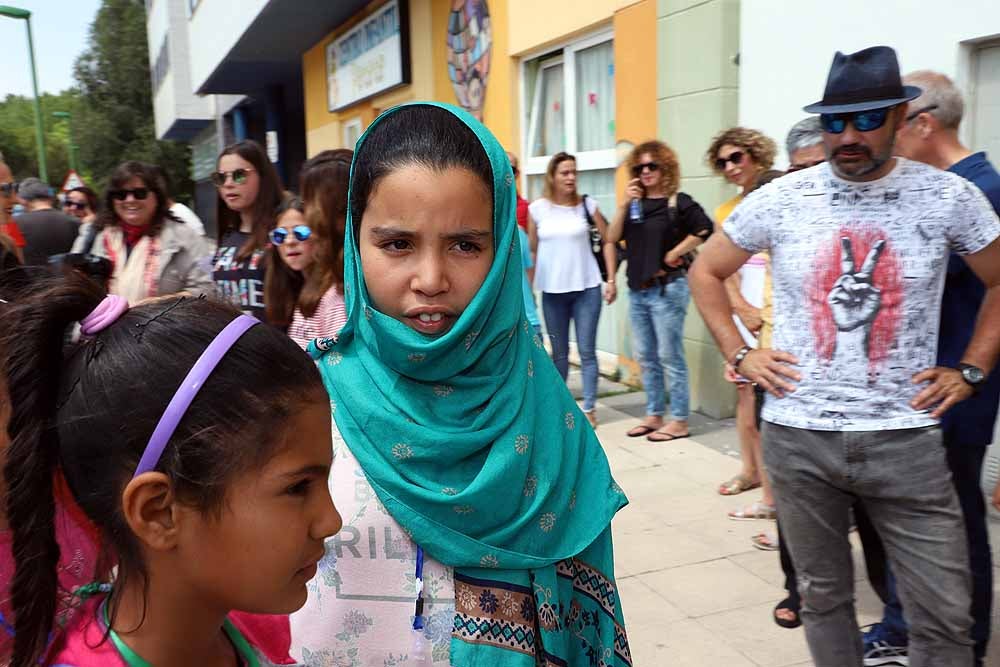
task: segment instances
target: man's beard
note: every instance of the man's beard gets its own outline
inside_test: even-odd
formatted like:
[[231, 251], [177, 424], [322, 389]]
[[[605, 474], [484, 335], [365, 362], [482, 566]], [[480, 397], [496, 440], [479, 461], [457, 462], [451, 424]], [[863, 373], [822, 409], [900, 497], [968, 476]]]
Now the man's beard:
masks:
[[[834, 171], [840, 176], [848, 180], [853, 180], [861, 178], [878, 170], [892, 159], [893, 146], [891, 144], [877, 156], [867, 147], [855, 144], [838, 147], [828, 158]], [[847, 149], [864, 154], [868, 160], [853, 161], [847, 165], [842, 164], [838, 159], [839, 154]]]

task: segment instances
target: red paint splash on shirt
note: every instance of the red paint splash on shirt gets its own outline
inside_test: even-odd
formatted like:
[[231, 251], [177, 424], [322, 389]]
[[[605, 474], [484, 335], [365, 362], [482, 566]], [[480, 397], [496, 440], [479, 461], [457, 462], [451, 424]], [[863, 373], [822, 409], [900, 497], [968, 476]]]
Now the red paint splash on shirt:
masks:
[[818, 356], [825, 361], [833, 360], [837, 330], [828, 298], [834, 284], [841, 276], [841, 237], [850, 238], [853, 251], [856, 271], [860, 270], [862, 264], [875, 243], [880, 240], [885, 240], [886, 244], [873, 274], [873, 285], [881, 291], [881, 306], [872, 325], [868, 348], [870, 372], [874, 373], [879, 365], [888, 355], [894, 343], [901, 319], [903, 295], [901, 265], [887, 234], [877, 228], [843, 228], [832, 235], [828, 243], [819, 247], [813, 266], [812, 282], [807, 288], [812, 318], [812, 331]]

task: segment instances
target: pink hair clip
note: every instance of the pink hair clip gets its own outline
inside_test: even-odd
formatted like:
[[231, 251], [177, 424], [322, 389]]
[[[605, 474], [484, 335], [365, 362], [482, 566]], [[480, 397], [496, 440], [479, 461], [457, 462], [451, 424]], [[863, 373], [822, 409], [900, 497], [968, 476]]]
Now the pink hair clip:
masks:
[[129, 305], [127, 300], [117, 295], [107, 295], [97, 307], [81, 321], [81, 334], [91, 336], [100, 332], [112, 324], [128, 310]]

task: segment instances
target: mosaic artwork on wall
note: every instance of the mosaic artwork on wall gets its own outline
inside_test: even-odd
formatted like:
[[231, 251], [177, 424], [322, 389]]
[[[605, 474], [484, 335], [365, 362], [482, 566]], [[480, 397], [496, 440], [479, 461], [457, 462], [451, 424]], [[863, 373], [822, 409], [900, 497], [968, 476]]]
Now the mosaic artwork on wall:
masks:
[[481, 121], [490, 66], [492, 44], [492, 29], [487, 0], [452, 0], [447, 32], [449, 77], [459, 104]]

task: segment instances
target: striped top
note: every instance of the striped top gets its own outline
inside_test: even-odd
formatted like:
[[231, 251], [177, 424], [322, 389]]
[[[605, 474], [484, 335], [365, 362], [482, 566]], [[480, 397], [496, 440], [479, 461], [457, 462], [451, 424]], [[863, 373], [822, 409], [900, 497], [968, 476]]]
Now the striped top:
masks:
[[339, 332], [346, 323], [347, 319], [346, 306], [343, 296], [335, 286], [331, 286], [321, 299], [312, 317], [305, 317], [298, 306], [294, 311], [292, 321], [288, 329], [288, 335], [301, 347], [305, 349], [310, 341], [318, 337], [331, 337]]

